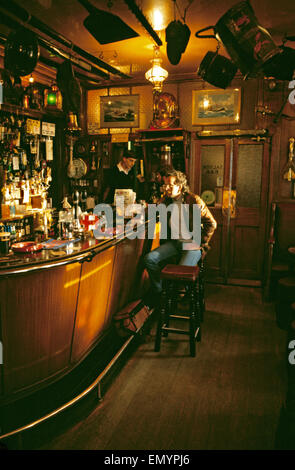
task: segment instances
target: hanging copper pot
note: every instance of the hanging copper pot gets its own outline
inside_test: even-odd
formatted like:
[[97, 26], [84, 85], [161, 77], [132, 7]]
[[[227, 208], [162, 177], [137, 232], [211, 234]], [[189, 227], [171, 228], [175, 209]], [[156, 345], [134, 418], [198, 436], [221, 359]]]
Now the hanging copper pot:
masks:
[[264, 65], [264, 72], [266, 77], [273, 77], [279, 80], [286, 80], [290, 81], [292, 80], [295, 67], [295, 49], [289, 47], [285, 47], [284, 45], [279, 47], [279, 53], [270, 61]]
[[229, 86], [237, 71], [237, 68], [235, 64], [227, 58], [223, 56], [218, 54], [218, 51], [214, 52], [209, 51], [205, 56], [202, 61], [200, 65], [198, 70], [198, 74], [206, 81], [211, 84], [217, 87], [225, 89]]
[[40, 52], [37, 37], [33, 32], [23, 27], [9, 34], [5, 44], [5, 50], [4, 63], [5, 69], [9, 70], [14, 76], [25, 76], [33, 72], [37, 64]]
[[[268, 31], [259, 25], [253, 9], [248, 1], [242, 1], [231, 8], [221, 17], [215, 26], [210, 26], [199, 31], [195, 35], [200, 38], [212, 37], [221, 41], [232, 59], [236, 64], [244, 76], [244, 78], [251, 76], [256, 76], [258, 72], [263, 72], [281, 51], [276, 45]], [[201, 35], [199, 34], [211, 29], [213, 29], [215, 35]]]

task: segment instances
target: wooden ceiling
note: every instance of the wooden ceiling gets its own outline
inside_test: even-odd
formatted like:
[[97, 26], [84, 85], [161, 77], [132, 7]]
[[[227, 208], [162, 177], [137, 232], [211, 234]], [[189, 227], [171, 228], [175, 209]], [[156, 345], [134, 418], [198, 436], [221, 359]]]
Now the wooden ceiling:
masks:
[[[140, 35], [138, 37], [108, 44], [102, 45], [94, 39], [82, 23], [89, 13], [77, 0], [14, 0], [17, 4], [61, 34], [78, 46], [94, 56], [122, 71], [137, 81], [144, 80], [144, 74], [150, 66], [155, 42], [135, 16], [129, 9], [124, 0], [90, 0], [93, 6], [108, 11], [117, 15]], [[216, 49], [217, 42], [213, 39], [200, 39], [195, 37], [195, 32], [207, 26], [214, 25], [227, 10], [238, 2], [234, 0], [177, 0], [176, 19], [182, 18], [187, 7], [185, 20], [191, 31], [189, 43], [178, 65], [172, 65], [167, 58], [165, 36], [165, 29], [169, 23], [175, 19], [174, 12], [175, 1], [171, 0], [136, 0], [136, 4], [157, 32], [163, 44], [160, 48], [160, 53], [163, 60], [162, 65], [169, 73], [170, 78], [181, 78], [194, 76], [201, 61], [207, 51]], [[276, 43], [281, 44], [284, 35], [295, 35], [295, 0], [251, 0], [252, 6], [261, 25], [270, 31]], [[161, 13], [163, 18], [161, 30], [155, 25], [153, 13], [155, 9]], [[117, 82], [119, 77], [110, 73], [110, 81], [99, 78], [100, 84]], [[5, 25], [0, 24], [0, 32], [8, 34], [9, 30]], [[0, 23], [1, 23], [1, 11], [5, 12], [4, 1], [0, 1]], [[287, 45], [295, 48], [295, 43], [288, 41]], [[220, 53], [227, 55], [225, 50], [221, 47]], [[53, 53], [48, 54], [54, 59]], [[58, 44], [50, 39], [52, 43]]]

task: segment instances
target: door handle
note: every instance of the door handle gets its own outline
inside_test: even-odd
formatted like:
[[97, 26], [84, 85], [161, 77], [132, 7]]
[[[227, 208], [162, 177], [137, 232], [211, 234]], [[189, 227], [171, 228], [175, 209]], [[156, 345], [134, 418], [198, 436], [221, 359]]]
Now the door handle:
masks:
[[235, 218], [236, 216], [236, 190], [230, 190], [227, 188], [223, 188], [222, 203], [222, 212], [224, 216], [228, 215], [228, 211], [230, 211], [230, 218]]

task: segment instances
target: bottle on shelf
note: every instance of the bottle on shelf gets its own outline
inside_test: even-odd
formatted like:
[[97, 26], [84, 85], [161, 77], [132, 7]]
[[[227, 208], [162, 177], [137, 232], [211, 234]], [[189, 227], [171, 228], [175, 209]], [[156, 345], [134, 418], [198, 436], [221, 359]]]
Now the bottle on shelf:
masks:
[[87, 190], [85, 189], [83, 189], [81, 193], [81, 207], [82, 213], [86, 212], [87, 208]]

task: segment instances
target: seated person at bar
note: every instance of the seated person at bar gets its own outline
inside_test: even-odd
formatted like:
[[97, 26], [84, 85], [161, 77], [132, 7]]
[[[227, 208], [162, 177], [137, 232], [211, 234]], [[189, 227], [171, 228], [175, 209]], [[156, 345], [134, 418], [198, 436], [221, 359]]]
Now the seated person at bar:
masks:
[[162, 192], [163, 181], [163, 177], [168, 170], [172, 170], [174, 166], [170, 165], [163, 165], [159, 167], [155, 173], [155, 178], [151, 181], [151, 185], [149, 197], [149, 202], [153, 203], [157, 203], [161, 196]]
[[[167, 171], [163, 177], [165, 194], [158, 202], [167, 205], [174, 204], [178, 206], [178, 229], [179, 239], [171, 239], [172, 224], [175, 224], [175, 220], [168, 212], [167, 229], [167, 237], [164, 241], [160, 236], [160, 246], [149, 253], [144, 258], [144, 264], [148, 272], [151, 284], [151, 289], [146, 298], [146, 304], [150, 307], [156, 306], [160, 298], [162, 287], [160, 276], [161, 271], [165, 265], [171, 262], [171, 258], [177, 257], [178, 264], [189, 266], [195, 266], [203, 255], [203, 258], [209, 249], [208, 244], [217, 226], [216, 221], [203, 200], [196, 194], [190, 192], [185, 174], [179, 171], [173, 169]], [[190, 238], [188, 231], [191, 232], [193, 220], [193, 206], [197, 204], [200, 208], [201, 222], [201, 245], [199, 246]], [[181, 215], [181, 206], [184, 204], [188, 205], [189, 209], [188, 219], [190, 227], [185, 227], [184, 219]], [[163, 232], [161, 227], [161, 237]]]
[[113, 203], [114, 199], [115, 189], [130, 189], [134, 190], [135, 182], [135, 175], [132, 170], [137, 159], [136, 155], [133, 151], [124, 150], [123, 156], [120, 162], [116, 166], [111, 169], [108, 177], [105, 192], [104, 190], [103, 201], [106, 203]]

